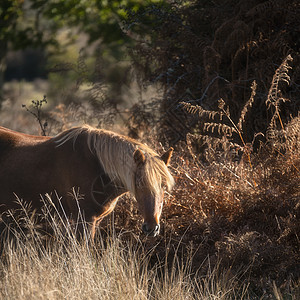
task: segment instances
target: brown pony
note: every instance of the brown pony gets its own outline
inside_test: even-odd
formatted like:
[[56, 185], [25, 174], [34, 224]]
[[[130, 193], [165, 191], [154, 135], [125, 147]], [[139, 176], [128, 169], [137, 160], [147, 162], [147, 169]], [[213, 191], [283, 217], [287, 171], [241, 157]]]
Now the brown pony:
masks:
[[[170, 190], [174, 183], [173, 179], [167, 167], [173, 151], [172, 147], [160, 157], [153, 150], [137, 141], [110, 131], [84, 126], [65, 131], [54, 137], [34, 136], [16, 132], [0, 127], [0, 213], [10, 209], [17, 208], [16, 196], [31, 204], [32, 208], [39, 210], [42, 208], [41, 195], [50, 194], [56, 191], [61, 198], [61, 204], [68, 218], [76, 222], [79, 213], [78, 206], [71, 192], [74, 187], [79, 188], [82, 197], [78, 200], [80, 209], [84, 216], [86, 223], [90, 225], [92, 239], [94, 237], [96, 225], [113, 210], [120, 196], [129, 191], [135, 196], [140, 211], [144, 219], [142, 229], [147, 235], [154, 236], [159, 234], [160, 227], [159, 223], [163, 202], [164, 187]], [[51, 199], [57, 207], [58, 200]]]

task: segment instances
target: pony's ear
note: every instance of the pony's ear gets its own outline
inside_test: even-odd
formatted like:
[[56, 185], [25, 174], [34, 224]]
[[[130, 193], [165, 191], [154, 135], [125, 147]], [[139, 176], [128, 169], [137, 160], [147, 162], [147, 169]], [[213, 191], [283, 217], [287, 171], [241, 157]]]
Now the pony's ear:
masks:
[[145, 156], [141, 150], [139, 149], [135, 150], [135, 151], [133, 155], [134, 160], [137, 165], [143, 164], [145, 161]]
[[165, 163], [168, 166], [170, 162], [171, 157], [174, 150], [171, 146], [169, 149], [169, 150], [166, 151], [161, 157], [161, 158]]

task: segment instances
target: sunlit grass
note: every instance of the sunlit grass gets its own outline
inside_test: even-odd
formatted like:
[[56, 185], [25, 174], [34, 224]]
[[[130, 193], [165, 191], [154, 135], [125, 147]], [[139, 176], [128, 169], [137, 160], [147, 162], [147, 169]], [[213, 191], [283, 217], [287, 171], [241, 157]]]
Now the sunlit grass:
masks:
[[[203, 277], [192, 271], [193, 253], [188, 251], [184, 257], [179, 258], [175, 251], [175, 255], [169, 255], [167, 250], [162, 260], [156, 258], [155, 246], [151, 249], [146, 250], [142, 241], [136, 236], [130, 240], [124, 240], [121, 233], [117, 234], [112, 228], [105, 238], [99, 234], [95, 242], [90, 241], [88, 234], [79, 241], [73, 231], [75, 229], [61, 216], [55, 216], [55, 212], [51, 214], [48, 206], [44, 210], [49, 232], [46, 236], [38, 225], [34, 225], [35, 216], [31, 214], [30, 209], [22, 205], [22, 201], [18, 200], [24, 215], [18, 219], [14, 218], [5, 231], [6, 235], [2, 235], [2, 249], [0, 267], [1, 280], [0, 285], [0, 299], [7, 299], [248, 299], [247, 285], [243, 282], [236, 288], [239, 279], [228, 272], [221, 272], [216, 266], [209, 270], [207, 276]], [[154, 257], [156, 262], [151, 261]]]

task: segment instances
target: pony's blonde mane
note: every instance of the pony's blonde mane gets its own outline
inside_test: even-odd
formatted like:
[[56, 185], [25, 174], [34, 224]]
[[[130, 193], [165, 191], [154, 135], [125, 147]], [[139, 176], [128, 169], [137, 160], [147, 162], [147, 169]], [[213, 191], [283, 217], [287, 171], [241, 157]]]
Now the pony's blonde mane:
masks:
[[146, 159], [143, 174], [143, 178], [139, 178], [153, 193], [158, 194], [164, 185], [170, 190], [174, 184], [174, 180], [165, 163], [160, 158], [157, 153], [147, 146], [137, 141], [110, 131], [94, 128], [85, 124], [85, 126], [73, 128], [58, 135], [55, 139], [59, 147], [68, 141], [72, 139], [74, 146], [79, 135], [83, 133], [87, 133], [87, 144], [89, 149], [97, 157], [104, 169], [104, 171], [111, 179], [124, 186], [129, 191], [135, 195], [135, 179], [136, 165], [134, 161], [133, 155], [136, 149], [140, 149], [144, 154]]

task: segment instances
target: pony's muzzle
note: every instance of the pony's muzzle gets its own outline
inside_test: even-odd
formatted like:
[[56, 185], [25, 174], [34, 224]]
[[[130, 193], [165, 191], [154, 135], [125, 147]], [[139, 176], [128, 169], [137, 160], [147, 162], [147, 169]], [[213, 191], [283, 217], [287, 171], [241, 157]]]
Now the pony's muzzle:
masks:
[[147, 223], [144, 223], [142, 226], [142, 230], [146, 235], [154, 237], [158, 235], [160, 231], [160, 225], [158, 224], [156, 224], [154, 228], [149, 227]]

